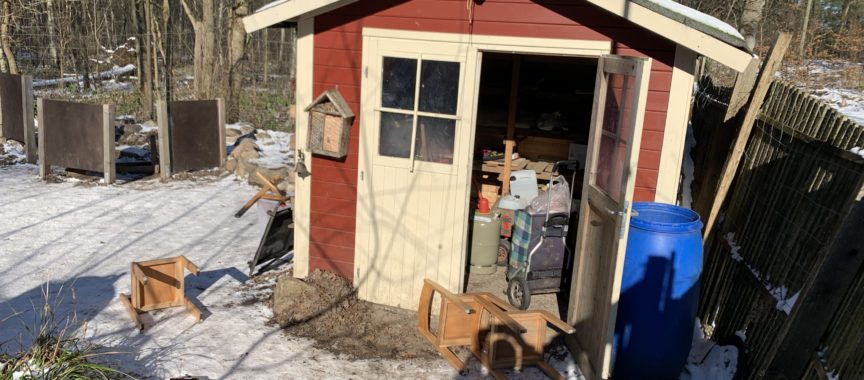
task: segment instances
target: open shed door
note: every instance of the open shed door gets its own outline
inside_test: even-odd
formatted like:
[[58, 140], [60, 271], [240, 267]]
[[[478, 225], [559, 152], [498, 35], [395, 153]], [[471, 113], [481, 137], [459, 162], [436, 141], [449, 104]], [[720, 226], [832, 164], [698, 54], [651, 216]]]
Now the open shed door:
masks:
[[568, 320], [575, 328], [574, 338], [569, 342], [571, 350], [576, 356], [581, 369], [588, 380], [609, 378], [612, 364], [612, 344], [619, 297], [629, 221], [636, 175], [651, 59], [614, 56], [603, 56], [599, 62], [595, 90], [595, 97], [584, 181], [575, 260], [568, 314]]

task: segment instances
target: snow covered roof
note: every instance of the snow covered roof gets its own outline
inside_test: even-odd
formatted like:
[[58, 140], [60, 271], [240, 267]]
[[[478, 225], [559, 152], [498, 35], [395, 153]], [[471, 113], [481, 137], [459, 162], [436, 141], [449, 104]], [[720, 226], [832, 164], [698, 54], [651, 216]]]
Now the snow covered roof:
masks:
[[[719, 62], [739, 72], [743, 72], [751, 61], [752, 55], [740, 33], [732, 26], [720, 20], [671, 0], [586, 0], [591, 3], [656, 33], [697, 53]], [[359, 0], [276, 0], [265, 5], [243, 19], [245, 30], [249, 33], [289, 20], [296, 20], [301, 16], [321, 14]]]
[[737, 47], [747, 49], [746, 43], [744, 38], [736, 28], [714, 17], [696, 10], [674, 1], [670, 0], [630, 0], [633, 2], [672, 19], [723, 41]]

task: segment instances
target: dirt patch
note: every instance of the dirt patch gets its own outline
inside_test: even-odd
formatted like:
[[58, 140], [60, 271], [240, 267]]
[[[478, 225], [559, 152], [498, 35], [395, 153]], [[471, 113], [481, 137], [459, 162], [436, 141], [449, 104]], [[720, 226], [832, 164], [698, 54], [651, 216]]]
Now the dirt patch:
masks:
[[274, 322], [283, 327], [288, 334], [314, 339], [317, 347], [360, 359], [382, 359], [437, 358], [438, 354], [416, 329], [417, 319], [416, 312], [369, 303], [358, 299], [354, 290], [347, 280], [329, 272], [317, 270], [313, 272], [304, 281], [285, 276], [280, 278], [273, 295]]

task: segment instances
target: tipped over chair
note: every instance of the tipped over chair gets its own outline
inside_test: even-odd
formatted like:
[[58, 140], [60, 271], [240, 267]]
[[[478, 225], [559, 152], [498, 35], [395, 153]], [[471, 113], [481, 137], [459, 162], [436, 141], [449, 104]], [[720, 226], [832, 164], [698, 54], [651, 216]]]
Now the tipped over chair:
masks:
[[146, 327], [140, 315], [148, 312], [148, 311], [173, 307], [184, 307], [192, 314], [196, 321], [201, 319], [201, 312], [185, 295], [184, 278], [186, 270], [197, 276], [199, 272], [198, 267], [183, 256], [166, 258], [139, 262], [131, 262], [131, 296], [123, 293], [118, 296], [138, 329], [142, 330]]
[[[435, 282], [425, 279], [421, 294], [418, 315], [418, 330], [442, 355], [454, 367], [461, 372], [465, 370], [465, 363], [455, 355], [451, 348], [458, 346], [468, 346], [473, 355], [485, 366], [496, 379], [507, 379], [500, 369], [514, 369], [518, 371], [527, 366], [536, 366], [553, 379], [564, 379], [561, 375], [544, 360], [544, 347], [548, 324], [568, 334], [573, 332], [573, 328], [569, 325], [545, 311], [524, 311], [516, 310], [500, 298], [488, 293], [453, 294]], [[430, 328], [432, 317], [432, 304], [435, 292], [441, 296], [441, 300], [436, 334]]]

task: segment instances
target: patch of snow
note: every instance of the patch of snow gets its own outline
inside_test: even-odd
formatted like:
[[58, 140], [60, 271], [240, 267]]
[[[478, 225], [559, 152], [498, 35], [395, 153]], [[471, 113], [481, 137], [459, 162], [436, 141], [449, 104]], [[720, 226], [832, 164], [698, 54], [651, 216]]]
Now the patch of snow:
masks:
[[286, 3], [292, 0], [276, 0], [259, 7], [255, 12], [257, 13], [276, 6]]
[[293, 137], [291, 133], [268, 130], [259, 130], [259, 136], [263, 133], [270, 135], [270, 139], [264, 138], [259, 138], [256, 143], [260, 149], [260, 157], [251, 162], [261, 167], [273, 169], [283, 167], [289, 167], [293, 165], [293, 160], [294, 152], [290, 147], [289, 143]]
[[743, 330], [738, 330], [734, 333], [736, 337], [738, 337], [742, 342], [746, 342], [747, 338], [746, 333], [746, 329], [741, 329]]
[[152, 132], [158, 130], [158, 127], [155, 127], [149, 124], [145, 124], [141, 123], [143, 124], [136, 124], [141, 127], [141, 133], [145, 133], [144, 134]]
[[118, 82], [113, 79], [102, 82], [102, 87], [106, 90], [111, 91], [124, 90], [128, 90], [133, 88], [132, 84], [124, 82]]
[[830, 105], [847, 117], [860, 125], [864, 126], [864, 93], [855, 90], [832, 88], [822, 88], [813, 90], [813, 94]]
[[774, 299], [777, 300], [776, 308], [784, 312], [788, 315], [791, 313], [792, 309], [797, 301], [800, 291], [790, 296], [788, 294], [788, 288], [783, 285], [775, 285], [770, 282], [770, 274], [763, 276], [760, 271], [753, 267], [750, 263], [746, 262], [740, 253], [741, 247], [735, 239], [735, 233], [729, 231], [724, 238], [730, 248], [730, 255], [733, 260], [743, 263], [751, 272], [754, 276], [765, 288]]
[[718, 346], [715, 342], [707, 340], [700, 320], [697, 318], [694, 328], [693, 338], [691, 348], [687, 363], [682, 373], [679, 377], [679, 380], [732, 380], [737, 370], [738, 352], [737, 347], [731, 345], [727, 346]]
[[860, 156], [863, 158], [864, 158], [864, 148], [858, 147], [854, 147], [850, 149], [850, 153], [851, 151], [852, 153]]
[[683, 174], [682, 189], [681, 202], [680, 206], [691, 209], [693, 200], [692, 193], [692, 183], [694, 179], [695, 171], [695, 164], [691, 153], [697, 143], [694, 132], [693, 133], [692, 122], [688, 121], [688, 125], [686, 135], [684, 157], [682, 169]]
[[[83, 80], [83, 75], [74, 75], [72, 76], [65, 76], [59, 79], [34, 79], [32, 83], [34, 88], [55, 85], [62, 83], [77, 83]], [[135, 70], [135, 65], [129, 64], [122, 67], [115, 66], [110, 70], [104, 71], [98, 74], [100, 79], [108, 79], [115, 76], [125, 74]]]
[[730, 248], [731, 254], [732, 259], [739, 262], [743, 261], [743, 257], [740, 255], [740, 251], [741, 247], [737, 243], [735, 240], [735, 233], [732, 232], [728, 232], [725, 237], [725, 239]]

